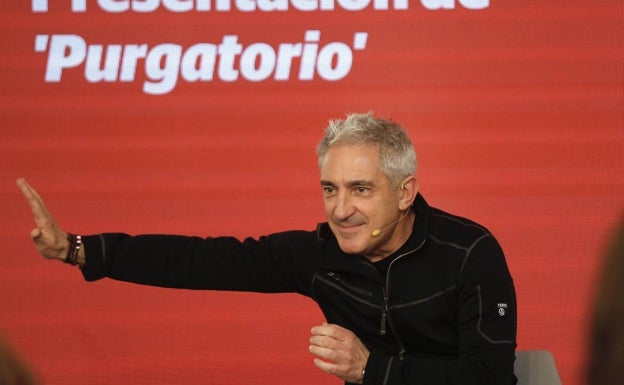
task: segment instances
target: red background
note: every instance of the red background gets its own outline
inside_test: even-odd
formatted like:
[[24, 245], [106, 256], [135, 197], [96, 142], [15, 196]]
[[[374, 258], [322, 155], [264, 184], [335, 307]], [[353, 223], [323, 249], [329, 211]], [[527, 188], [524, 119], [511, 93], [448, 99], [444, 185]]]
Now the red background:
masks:
[[[418, 150], [420, 189], [432, 204], [478, 221], [493, 231], [503, 245], [516, 283], [519, 306], [519, 349], [547, 349], [554, 353], [564, 385], [580, 385], [586, 352], [586, 329], [594, 279], [606, 237], [624, 210], [624, 11], [622, 1], [566, 1], [493, 1], [488, 9], [429, 11], [412, 1], [408, 11], [248, 13], [196, 13], [106, 14], [90, 3], [86, 14], [69, 13], [69, 1], [51, 4], [48, 14], [32, 14], [29, 2], [4, 2], [0, 7], [0, 99], [0, 329], [46, 384], [337, 384], [341, 381], [317, 371], [307, 350], [310, 328], [324, 320], [313, 302], [295, 295], [238, 294], [149, 288], [107, 280], [86, 284], [75, 269], [38, 257], [27, 234], [33, 225], [29, 209], [15, 188], [15, 179], [24, 176], [37, 188], [64, 229], [85, 234], [107, 231], [250, 236], [294, 228], [311, 229], [323, 216], [314, 149], [328, 119], [371, 110], [400, 122], [408, 128]], [[244, 42], [297, 42], [310, 29], [321, 30], [321, 41], [351, 41], [354, 32], [367, 31], [367, 49], [354, 52], [353, 69], [342, 81], [235, 82], [181, 83], [169, 94], [158, 96], [142, 94], [141, 83], [87, 83], [80, 68], [65, 72], [61, 83], [44, 83], [46, 54], [33, 52], [35, 35], [73, 33], [100, 44], [219, 42], [224, 34], [237, 34]]]

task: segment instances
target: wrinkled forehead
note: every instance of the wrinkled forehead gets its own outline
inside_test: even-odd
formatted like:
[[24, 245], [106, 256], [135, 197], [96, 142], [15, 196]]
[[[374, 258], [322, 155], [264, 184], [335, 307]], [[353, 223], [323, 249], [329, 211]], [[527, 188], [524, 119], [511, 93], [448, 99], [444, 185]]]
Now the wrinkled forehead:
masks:
[[387, 181], [387, 176], [381, 171], [379, 160], [379, 150], [378, 146], [365, 144], [349, 145], [344, 144], [337, 146], [333, 146], [329, 149], [321, 163], [320, 167], [321, 179], [327, 181], [334, 183], [348, 183], [356, 180], [379, 184], [383, 181]]

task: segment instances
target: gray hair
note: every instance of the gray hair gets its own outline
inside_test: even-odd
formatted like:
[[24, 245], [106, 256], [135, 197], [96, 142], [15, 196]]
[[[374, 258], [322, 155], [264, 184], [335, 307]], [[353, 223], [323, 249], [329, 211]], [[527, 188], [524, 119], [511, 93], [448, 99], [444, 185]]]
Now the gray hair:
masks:
[[398, 124], [386, 119], [377, 118], [370, 112], [366, 114], [349, 114], [345, 120], [331, 120], [325, 130], [325, 135], [317, 147], [318, 163], [321, 166], [329, 149], [333, 146], [345, 144], [349, 145], [358, 144], [376, 145], [379, 149], [379, 168], [387, 177], [393, 187], [397, 188], [403, 179], [416, 174], [417, 164], [415, 149], [405, 129]]

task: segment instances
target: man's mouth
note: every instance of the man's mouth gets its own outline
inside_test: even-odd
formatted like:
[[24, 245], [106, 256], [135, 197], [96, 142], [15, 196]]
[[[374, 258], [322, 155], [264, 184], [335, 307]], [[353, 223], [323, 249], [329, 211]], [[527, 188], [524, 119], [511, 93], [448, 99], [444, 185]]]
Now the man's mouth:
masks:
[[364, 226], [364, 224], [362, 223], [355, 224], [347, 223], [336, 223], [337, 228], [341, 235], [349, 236], [359, 232]]

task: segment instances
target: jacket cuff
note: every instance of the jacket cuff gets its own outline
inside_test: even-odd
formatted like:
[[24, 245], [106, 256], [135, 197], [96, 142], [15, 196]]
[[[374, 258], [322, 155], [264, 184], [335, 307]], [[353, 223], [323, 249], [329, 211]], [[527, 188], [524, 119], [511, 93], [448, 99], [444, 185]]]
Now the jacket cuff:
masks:
[[85, 250], [85, 264], [81, 269], [84, 279], [88, 281], [94, 281], [106, 277], [106, 266], [105, 243], [102, 235], [91, 235], [89, 236], [83, 236], [82, 240]]
[[390, 374], [391, 365], [394, 358], [393, 356], [386, 355], [377, 350], [371, 351], [366, 365], [364, 378], [362, 385], [372, 385], [385, 384]]

